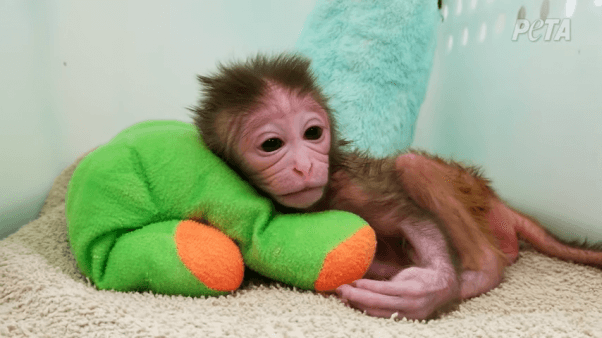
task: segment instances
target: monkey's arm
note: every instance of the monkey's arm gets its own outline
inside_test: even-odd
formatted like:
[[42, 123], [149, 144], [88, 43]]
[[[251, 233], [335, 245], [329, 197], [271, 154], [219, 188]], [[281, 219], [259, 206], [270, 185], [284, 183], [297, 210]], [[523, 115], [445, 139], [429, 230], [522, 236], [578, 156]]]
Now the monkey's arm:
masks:
[[[348, 304], [373, 316], [382, 317], [389, 317], [397, 312], [399, 317], [405, 317], [411, 319], [422, 319], [429, 318], [444, 306], [453, 304], [459, 297], [459, 280], [444, 236], [435, 222], [427, 218], [422, 220], [414, 220], [406, 219], [393, 226], [386, 229], [386, 235], [390, 238], [407, 239], [414, 248], [412, 258], [416, 265], [399, 271], [391, 277], [390, 274], [395, 268], [388, 264], [386, 254], [382, 254], [375, 261], [370, 271], [370, 277], [387, 280], [360, 279], [349, 285], [343, 285], [337, 289], [338, 295]], [[378, 224], [375, 232], [382, 234], [384, 229], [378, 229]]]
[[461, 275], [461, 293], [462, 299], [470, 298], [491, 290], [501, 282], [504, 267], [515, 260], [518, 255], [518, 247], [517, 236], [511, 226], [512, 220], [507, 217], [491, 217], [497, 209], [493, 206], [498, 199], [486, 180], [481, 177], [474, 168], [466, 168], [454, 162], [447, 162], [435, 156], [417, 152], [410, 152], [396, 158], [396, 167], [401, 182], [408, 195], [420, 206], [436, 214], [442, 221], [454, 245], [458, 251], [465, 271]]

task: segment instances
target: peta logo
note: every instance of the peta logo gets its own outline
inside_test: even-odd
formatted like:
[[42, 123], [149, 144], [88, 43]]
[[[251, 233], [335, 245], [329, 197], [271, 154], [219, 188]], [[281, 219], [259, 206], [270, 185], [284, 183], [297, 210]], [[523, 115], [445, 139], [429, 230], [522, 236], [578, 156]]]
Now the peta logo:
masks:
[[[566, 18], [562, 20], [558, 19], [551, 19], [549, 18], [545, 20], [539, 19], [531, 23], [527, 20], [523, 19], [517, 19], [512, 36], [512, 41], [517, 41], [519, 35], [526, 34], [530, 41], [534, 42], [540, 40], [543, 36], [543, 41], [559, 41], [564, 38], [566, 42], [571, 40], [571, 30], [570, 19]], [[545, 30], [541, 29], [547, 26]]]

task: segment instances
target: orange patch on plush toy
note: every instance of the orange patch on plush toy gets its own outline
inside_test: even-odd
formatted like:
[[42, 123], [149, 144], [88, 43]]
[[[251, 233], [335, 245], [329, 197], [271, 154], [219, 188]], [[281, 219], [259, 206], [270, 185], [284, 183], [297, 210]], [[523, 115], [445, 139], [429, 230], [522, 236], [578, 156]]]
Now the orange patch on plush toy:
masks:
[[376, 237], [374, 231], [368, 226], [364, 226], [351, 237], [327, 254], [325, 261], [314, 287], [316, 291], [328, 291], [333, 290], [342, 285], [350, 283], [362, 277], [367, 271], [374, 257], [376, 246]]
[[241, 253], [234, 241], [216, 228], [190, 220], [180, 222], [176, 230], [175, 238], [178, 254], [181, 260], [191, 273], [209, 288], [220, 291], [232, 291], [237, 289], [242, 282], [244, 274], [244, 265]]

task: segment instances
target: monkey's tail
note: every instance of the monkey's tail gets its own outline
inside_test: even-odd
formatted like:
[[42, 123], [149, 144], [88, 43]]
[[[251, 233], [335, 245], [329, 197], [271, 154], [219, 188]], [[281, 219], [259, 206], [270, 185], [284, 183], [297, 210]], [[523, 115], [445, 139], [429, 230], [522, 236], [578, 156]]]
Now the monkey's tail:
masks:
[[513, 210], [522, 219], [515, 223], [515, 228], [519, 235], [533, 246], [536, 250], [545, 254], [565, 260], [595, 266], [602, 267], [602, 250], [585, 248], [586, 244], [577, 242], [571, 243], [564, 243], [551, 234], [546, 230], [534, 219], [530, 217]]

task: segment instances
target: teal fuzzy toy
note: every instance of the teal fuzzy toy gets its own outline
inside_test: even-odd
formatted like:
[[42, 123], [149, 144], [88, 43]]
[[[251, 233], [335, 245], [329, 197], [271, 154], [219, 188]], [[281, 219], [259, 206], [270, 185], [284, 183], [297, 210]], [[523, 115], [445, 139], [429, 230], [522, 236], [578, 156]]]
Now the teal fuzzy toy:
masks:
[[393, 154], [408, 147], [413, 141], [416, 120], [425, 95], [432, 66], [436, 41], [436, 29], [441, 19], [435, 0], [386, 0], [372, 1], [318, 0], [314, 10], [307, 19], [296, 45], [297, 50], [312, 59], [312, 68], [327, 96], [332, 97], [329, 101], [343, 138], [353, 142], [353, 146], [378, 157]]

